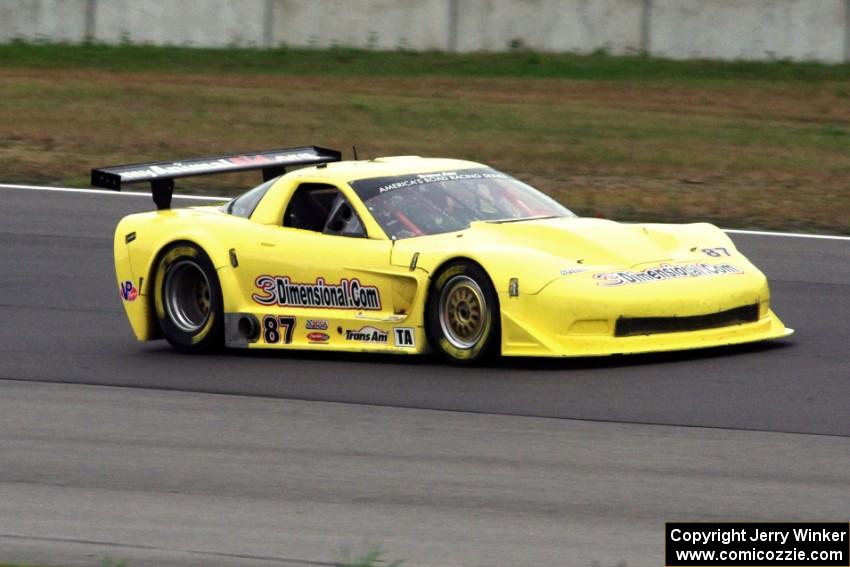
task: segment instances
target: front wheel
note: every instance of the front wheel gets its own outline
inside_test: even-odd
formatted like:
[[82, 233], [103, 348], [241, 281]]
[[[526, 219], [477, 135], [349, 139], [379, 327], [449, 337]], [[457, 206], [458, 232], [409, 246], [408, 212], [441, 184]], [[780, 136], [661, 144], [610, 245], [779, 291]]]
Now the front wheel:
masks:
[[487, 274], [477, 265], [464, 261], [458, 261], [450, 264], [442, 270], [432, 284], [426, 309], [427, 324], [426, 328], [430, 343], [446, 357], [453, 362], [465, 364], [478, 362], [499, 353], [500, 334], [498, 297]]
[[182, 242], [170, 245], [162, 255], [157, 266], [154, 283], [154, 300], [156, 316], [163, 335], [174, 348], [183, 352], [197, 353], [211, 351], [221, 346], [223, 342], [223, 305], [220, 287], [214, 266], [204, 251], [192, 243]]

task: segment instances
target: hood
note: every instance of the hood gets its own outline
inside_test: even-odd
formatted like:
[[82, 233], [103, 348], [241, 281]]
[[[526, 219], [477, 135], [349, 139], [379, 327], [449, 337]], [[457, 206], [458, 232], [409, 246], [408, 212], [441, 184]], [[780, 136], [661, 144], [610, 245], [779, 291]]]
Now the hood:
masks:
[[644, 263], [676, 260], [694, 256], [689, 248], [696, 245], [668, 231], [662, 230], [657, 226], [623, 224], [608, 220], [579, 218], [557, 218], [531, 221], [507, 222], [475, 222], [470, 227], [469, 231], [487, 241], [499, 241], [512, 246], [519, 246], [550, 255], [565, 262], [581, 264], [587, 266], [605, 266], [630, 267]]
[[700, 249], [721, 246], [733, 252], [735, 247], [724, 233], [712, 225], [704, 223], [680, 225], [650, 224], [623, 224], [607, 220], [583, 218], [555, 218], [512, 222], [486, 221], [474, 222], [468, 229], [459, 232], [405, 239], [395, 242], [391, 260], [397, 266], [408, 266], [413, 256], [418, 253], [419, 267], [429, 272], [452, 258], [467, 257], [485, 267], [499, 291], [507, 290], [510, 278], [520, 277], [525, 292], [534, 293], [553, 280], [575, 271], [592, 273], [633, 268], [641, 265], [707, 260]]

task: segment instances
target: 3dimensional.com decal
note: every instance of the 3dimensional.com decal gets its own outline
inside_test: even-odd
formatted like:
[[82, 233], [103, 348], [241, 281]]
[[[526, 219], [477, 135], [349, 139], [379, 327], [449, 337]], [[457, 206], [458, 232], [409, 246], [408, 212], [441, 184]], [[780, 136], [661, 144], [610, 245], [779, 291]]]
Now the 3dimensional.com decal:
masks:
[[614, 272], [598, 273], [594, 275], [594, 279], [601, 280], [596, 285], [603, 286], [618, 286], [630, 284], [639, 284], [676, 279], [705, 277], [732, 274], [744, 274], [742, 270], [730, 264], [717, 264], [693, 263], [681, 265], [661, 264], [660, 266], [648, 268], [638, 271], [627, 270]]
[[293, 307], [308, 307], [338, 309], [381, 310], [380, 292], [377, 287], [362, 284], [357, 278], [348, 279], [342, 278], [338, 284], [326, 283], [325, 279], [319, 276], [314, 283], [300, 283], [292, 282], [289, 276], [259, 275], [254, 283], [262, 292], [251, 295], [253, 300], [262, 305], [273, 305]]

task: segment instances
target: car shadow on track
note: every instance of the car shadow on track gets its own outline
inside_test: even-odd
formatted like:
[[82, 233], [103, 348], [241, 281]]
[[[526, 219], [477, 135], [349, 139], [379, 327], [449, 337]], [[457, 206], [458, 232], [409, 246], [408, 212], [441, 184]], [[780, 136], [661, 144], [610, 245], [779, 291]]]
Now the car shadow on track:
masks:
[[[523, 357], [503, 357], [477, 364], [475, 368], [509, 370], [586, 370], [681, 363], [761, 354], [793, 348], [794, 340], [786, 340], [678, 351], [656, 353], [569, 358]], [[462, 367], [446, 360], [438, 354], [411, 355], [303, 350], [260, 350], [226, 349], [221, 352], [205, 356], [235, 359], [244, 358], [254, 360], [285, 360], [307, 362], [359, 363], [404, 366], [431, 367], [435, 369], [442, 367]], [[162, 347], [147, 351], [152, 353], [182, 356], [163, 343]]]
[[704, 360], [719, 359], [777, 351], [792, 347], [794, 343], [786, 342], [766, 342], [688, 350], [655, 353], [569, 358], [526, 358], [508, 357], [498, 360], [498, 368], [521, 370], [548, 369], [553, 370], [585, 370], [691, 362]]

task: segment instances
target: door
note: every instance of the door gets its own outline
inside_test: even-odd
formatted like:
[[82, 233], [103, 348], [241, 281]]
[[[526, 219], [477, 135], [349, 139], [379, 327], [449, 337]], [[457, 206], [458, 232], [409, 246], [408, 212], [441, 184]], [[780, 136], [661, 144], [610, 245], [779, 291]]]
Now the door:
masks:
[[296, 188], [284, 212], [280, 226], [257, 225], [256, 246], [239, 253], [239, 273], [245, 289], [251, 289], [251, 302], [259, 312], [284, 314], [290, 316], [342, 320], [392, 320], [395, 313], [393, 298], [394, 273], [402, 271], [390, 265], [392, 241], [368, 238], [362, 222], [342, 192], [331, 184], [303, 183]]

